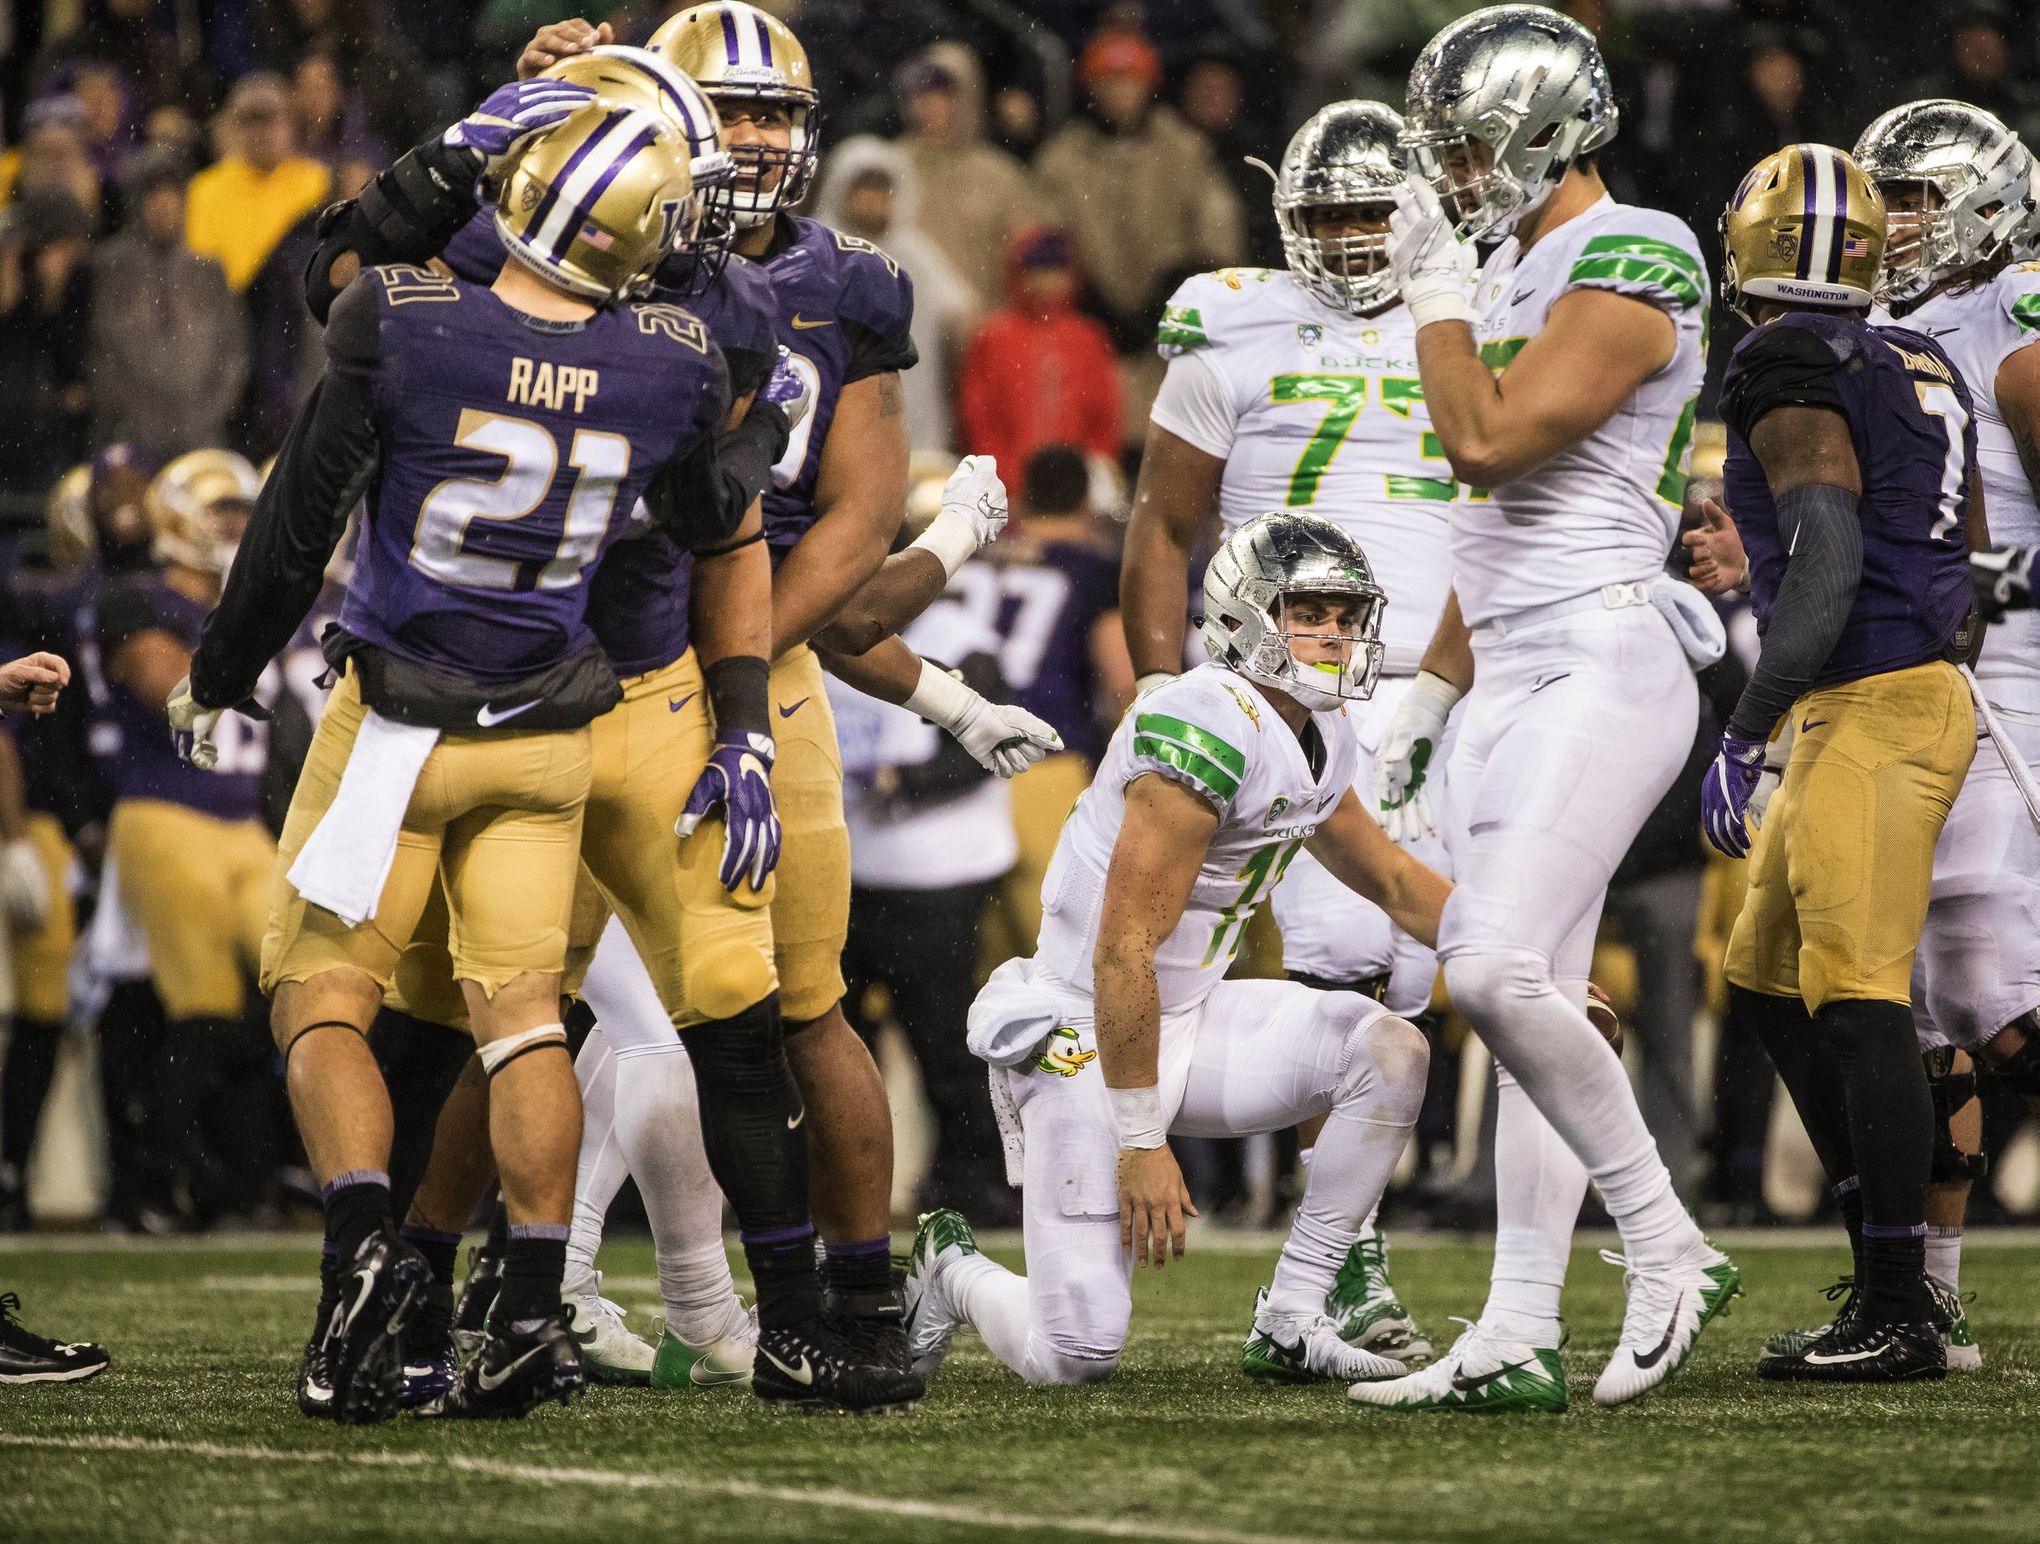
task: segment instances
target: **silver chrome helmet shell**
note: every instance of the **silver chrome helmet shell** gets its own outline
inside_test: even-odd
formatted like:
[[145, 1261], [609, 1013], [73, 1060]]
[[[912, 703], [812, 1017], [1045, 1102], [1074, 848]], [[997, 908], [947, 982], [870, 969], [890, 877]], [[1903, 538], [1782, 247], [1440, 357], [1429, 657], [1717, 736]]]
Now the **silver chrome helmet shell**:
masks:
[[1274, 206], [1287, 267], [1298, 283], [1331, 308], [1358, 316], [1378, 310], [1396, 297], [1396, 280], [1387, 258], [1387, 233], [1318, 239], [1309, 229], [1309, 211], [1326, 206], [1393, 203], [1406, 177], [1399, 141], [1405, 126], [1401, 115], [1379, 102], [1351, 100], [1332, 103], [1309, 118], [1291, 139], [1275, 175]]
[[[1465, 17], [1439, 32], [1420, 54], [1410, 76], [1403, 147], [1416, 174], [1431, 182], [1448, 210], [1459, 209], [1458, 230], [1463, 238], [1506, 235], [1523, 215], [1543, 202], [1575, 160], [1612, 141], [1619, 121], [1610, 78], [1592, 35], [1577, 22], [1542, 5], [1492, 5]], [[1490, 148], [1492, 167], [1464, 185], [1454, 186], [1445, 157], [1454, 146], [1476, 140]], [[1464, 208], [1470, 194], [1476, 207]]]
[[[1385, 594], [1373, 577], [1364, 552], [1350, 536], [1331, 521], [1303, 511], [1276, 510], [1240, 525], [1220, 547], [1205, 571], [1202, 637], [1210, 659], [1285, 693], [1314, 712], [1371, 696], [1381, 669], [1383, 648], [1378, 635]], [[1334, 672], [1296, 664], [1282, 620], [1283, 600], [1288, 595], [1351, 595], [1360, 602], [1351, 657]]]
[[[1894, 108], [1873, 121], [1856, 142], [1854, 157], [1890, 200], [1890, 184], [1924, 183], [1937, 193], [1941, 207], [1913, 216], [1894, 215], [1875, 297], [1886, 305], [1918, 300], [1942, 280], [2000, 255], [2018, 236], [2033, 212], [2034, 157], [2014, 132], [1988, 111], [1951, 99], [1925, 99]], [[1901, 221], [1912, 221], [1910, 238], [1900, 241]]]

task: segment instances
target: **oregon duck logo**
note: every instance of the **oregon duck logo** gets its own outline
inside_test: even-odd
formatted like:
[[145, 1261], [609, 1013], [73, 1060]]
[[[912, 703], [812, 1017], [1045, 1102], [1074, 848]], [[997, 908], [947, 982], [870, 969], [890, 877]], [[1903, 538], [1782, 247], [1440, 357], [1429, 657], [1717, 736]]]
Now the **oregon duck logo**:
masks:
[[1058, 1026], [1051, 1033], [1035, 1064], [1038, 1070], [1066, 1077], [1072, 1077], [1097, 1058], [1097, 1051], [1081, 1049], [1078, 1031], [1068, 1026]]

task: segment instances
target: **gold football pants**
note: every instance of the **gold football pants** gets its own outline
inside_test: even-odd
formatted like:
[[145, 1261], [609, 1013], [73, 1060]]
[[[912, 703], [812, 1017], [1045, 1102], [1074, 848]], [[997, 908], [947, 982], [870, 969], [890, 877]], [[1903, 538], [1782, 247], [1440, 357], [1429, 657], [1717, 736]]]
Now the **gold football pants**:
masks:
[[147, 941], [153, 983], [169, 1020], [238, 1017], [245, 1006], [245, 978], [259, 963], [276, 848], [267, 830], [256, 820], [228, 821], [170, 801], [134, 799], [116, 805], [108, 829], [108, 851], [117, 868], [121, 903]]

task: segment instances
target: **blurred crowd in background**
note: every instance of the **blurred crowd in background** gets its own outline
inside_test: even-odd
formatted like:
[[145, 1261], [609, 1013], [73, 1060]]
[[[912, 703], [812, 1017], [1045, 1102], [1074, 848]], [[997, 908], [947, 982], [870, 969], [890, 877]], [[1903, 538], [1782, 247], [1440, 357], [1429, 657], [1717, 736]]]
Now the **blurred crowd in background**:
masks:
[[[977, 1064], [963, 1050], [961, 1017], [982, 967], [1031, 948], [1041, 861], [1131, 685], [1116, 609], [1117, 539], [1161, 367], [1152, 344], [1164, 301], [1184, 277], [1216, 266], [1281, 264], [1266, 169], [1310, 111], [1342, 96], [1401, 102], [1408, 63], [1466, 0], [766, 0], [806, 44], [824, 104], [825, 163], [807, 212], [884, 247], [913, 277], [920, 365], [905, 377], [910, 430], [924, 492], [964, 453], [995, 454], [1015, 495], [1014, 535], [966, 569], [910, 642], [951, 661], [979, 654], [1072, 748], [1008, 787], [949, 764], [932, 735], [842, 703], [858, 884], [847, 972], [866, 1027], [887, 1035], [897, 1076], [922, 1080], [939, 1167], [903, 1180], [902, 1202], [959, 1205], [992, 1221], [1011, 1213]], [[277, 449], [322, 359], [299, 283], [319, 212], [507, 78], [532, 31], [577, 9], [549, 0], [0, 0], [0, 608], [20, 594], [56, 594], [139, 507], [150, 475], [186, 451], [223, 446], [259, 465]], [[1618, 197], [1680, 213], [1711, 248], [1716, 214], [1740, 171], [1779, 145], [1808, 138], [1847, 145], [1877, 112], [1912, 97], [1949, 94], [1986, 108], [2040, 145], [2040, 5], [1977, 0], [1563, 0], [1602, 42], [1624, 118], [1600, 165]], [[1624, 1007], [1647, 1116], [1688, 1198], [1718, 1221], [1756, 1221], [1817, 1205], [1818, 1184], [1779, 1178], [1769, 1072], [1758, 1047], [1719, 1039], [1719, 954], [1741, 893], [1738, 867], [1704, 856], [1691, 795], [1716, 728], [1703, 723], [1694, 766], [1638, 841], [1610, 896], [1600, 977]], [[261, 1074], [266, 1034], [250, 1025], [250, 1068], [227, 1119], [157, 1098], [174, 1055], [144, 981], [64, 995], [55, 1027], [95, 1032], [112, 1184], [92, 1191], [116, 1225], [156, 1229], [278, 1219], [292, 1197], [289, 1122]], [[31, 753], [26, 784], [0, 760], [0, 850], [37, 851], [61, 876], [39, 915], [0, 878], [0, 916], [16, 952], [69, 948], [89, 919], [108, 806], [88, 762], [40, 774]], [[1482, 1223], [1484, 1060], [1448, 1025], [1408, 1178], [1389, 1208], [1442, 1223]], [[0, 1228], [27, 1224], [30, 1159], [60, 1047], [20, 1004], [0, 1075]], [[1207, 1215], [1266, 1222], [1282, 1207], [1288, 1166], [1280, 1144], [1206, 1144], [1186, 1163]], [[1979, 1189], [1973, 1222], [2034, 1209], [2032, 1158]], [[640, 42], [673, 6], [627, 3], [580, 12]], [[2015, 1104], [1987, 1104], [1987, 1151], [2035, 1142]], [[1739, 326], [1718, 309], [1713, 330], [1716, 378]], [[1710, 693], [1732, 704], [1743, 669], [1731, 654]], [[63, 519], [47, 519], [60, 478], [81, 464]], [[990, 839], [944, 839], [966, 807]], [[1265, 938], [1242, 967], [1275, 972], [1279, 954]], [[1704, 431], [1693, 499], [1710, 492]], [[59, 901], [68, 941], [53, 944], [48, 914]]]

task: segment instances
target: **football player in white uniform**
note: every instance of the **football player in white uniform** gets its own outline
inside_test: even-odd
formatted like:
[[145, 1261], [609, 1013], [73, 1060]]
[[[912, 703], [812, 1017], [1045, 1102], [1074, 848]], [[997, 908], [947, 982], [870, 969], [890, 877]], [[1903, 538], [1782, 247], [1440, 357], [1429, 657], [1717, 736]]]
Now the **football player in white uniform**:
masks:
[[1344, 705], [1367, 697], [1379, 668], [1381, 593], [1358, 546], [1336, 526], [1311, 514], [1276, 510], [1234, 532], [1206, 570], [1203, 634], [1212, 662], [1147, 691], [1117, 727], [1094, 781], [1066, 822], [1043, 886], [1044, 917], [1037, 954], [997, 970], [970, 1012], [970, 1045], [992, 1065], [993, 1104], [1024, 1182], [1026, 1278], [978, 1254], [967, 1223], [953, 1210], [924, 1216], [908, 1266], [909, 1339], [919, 1368], [932, 1373], [960, 1325], [975, 1328], [1002, 1361], [1032, 1383], [1088, 1383], [1111, 1376], [1126, 1339], [1134, 1260], [1181, 1255], [1190, 1200], [1166, 1137], [1248, 1135], [1326, 1116], [1306, 1189], [1270, 1287], [1256, 1304], [1251, 1369], [1293, 1379], [1392, 1377], [1405, 1365], [1344, 1343], [1324, 1309], [1328, 1290], [1406, 1143], [1422, 1100], [1429, 1051], [1420, 1031], [1367, 996], [1286, 982], [1223, 979], [1251, 914], [1303, 846], [1415, 936], [1431, 940], [1449, 884], [1385, 838], [1351, 787], [1358, 754]]
[[[1183, 663], [1190, 557], [1214, 508], [1228, 533], [1270, 508], [1307, 508], [1339, 525], [1360, 544], [1384, 593], [1382, 681], [1371, 699], [1345, 715], [1358, 747], [1357, 785], [1371, 800], [1374, 747], [1412, 681], [1448, 591], [1447, 510], [1462, 495], [1431, 429], [1416, 366], [1415, 329], [1384, 256], [1388, 220], [1403, 179], [1400, 116], [1379, 102], [1346, 101], [1327, 106], [1297, 130], [1275, 174], [1274, 200], [1287, 270], [1228, 269], [1195, 277], [1178, 288], [1164, 314], [1157, 345], [1169, 364], [1152, 412], [1122, 571], [1122, 609], [1135, 668], [1146, 686], [1170, 678]], [[1424, 1013], [1437, 971], [1433, 954], [1304, 851], [1270, 897], [1289, 976], [1313, 986], [1366, 992], [1406, 1019]], [[1333, 1289], [1329, 1310], [1351, 1343], [1405, 1360], [1429, 1356], [1429, 1344], [1388, 1283], [1384, 1240], [1370, 1219]], [[1412, 820], [1409, 848], [1432, 868], [1448, 873], [1443, 843]]]
[[[1453, 592], [1416, 688], [1404, 696], [1376, 759], [1383, 808], [1408, 805], [1426, 777], [1418, 747], [1437, 745], [1447, 706], [1464, 691], [1445, 830], [1457, 886], [1441, 924], [1439, 953], [1449, 991], [1502, 1068], [1497, 1140], [1498, 1233], [1491, 1295], [1483, 1315], [1433, 1367], [1403, 1380], [1354, 1386], [1355, 1400], [1407, 1409], [1566, 1408], [1559, 1303], [1572, 1232], [1589, 1176], [1623, 1235], [1628, 1303], [1621, 1338], [1594, 1391], [1600, 1404], [1633, 1400], [1673, 1375], [1738, 1287], [1735, 1265], [1707, 1243], [1675, 1194], [1622, 1067], [1583, 1012], [1591, 947], [1610, 875], [1690, 751], [1698, 719], [1691, 665], [1720, 656], [1723, 632], [1702, 599], [1662, 571], [1677, 530], [1702, 371], [1708, 282], [1697, 239], [1676, 217], [1614, 202], [1593, 162], [1618, 123], [1608, 75], [1588, 31], [1543, 6], [1511, 5], [1476, 11], [1427, 44], [1411, 74], [1405, 146], [1414, 167], [1391, 227], [1390, 258], [1416, 326], [1419, 372], [1436, 433], [1455, 474], [1494, 493], [1450, 506]], [[1473, 240], [1502, 236], [1475, 287]]]

